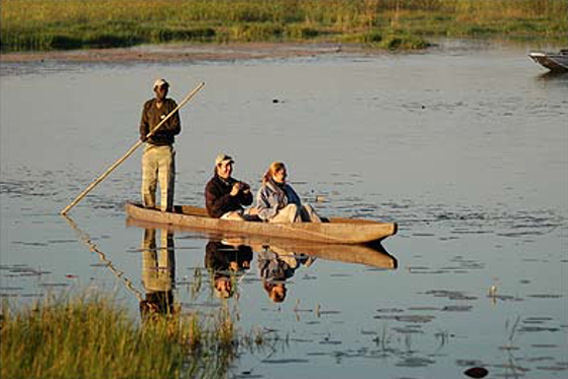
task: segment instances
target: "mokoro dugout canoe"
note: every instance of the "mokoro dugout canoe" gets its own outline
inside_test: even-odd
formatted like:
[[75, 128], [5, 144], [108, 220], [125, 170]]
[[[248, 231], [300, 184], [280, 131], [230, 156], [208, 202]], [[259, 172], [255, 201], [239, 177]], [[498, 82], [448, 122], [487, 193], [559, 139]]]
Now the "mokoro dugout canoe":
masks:
[[396, 223], [385, 223], [368, 220], [341, 218], [330, 218], [321, 223], [277, 223], [255, 222], [223, 220], [209, 217], [205, 209], [186, 205], [175, 206], [173, 212], [163, 212], [159, 210], [145, 208], [139, 204], [127, 202], [125, 207], [127, 215], [134, 219], [170, 225], [186, 226], [200, 229], [268, 236], [325, 243], [354, 244], [361, 244], [379, 241], [398, 232]]
[[147, 229], [158, 229], [163, 228], [172, 233], [187, 232], [197, 233], [202, 237], [212, 240], [222, 240], [226, 243], [235, 246], [243, 245], [251, 247], [254, 252], [262, 251], [265, 247], [286, 250], [296, 255], [302, 254], [319, 258], [330, 261], [338, 261], [344, 263], [365, 265], [369, 267], [392, 270], [398, 267], [397, 259], [387, 252], [380, 242], [373, 242], [366, 244], [350, 244], [322, 243], [315, 241], [296, 240], [287, 238], [253, 235], [244, 235], [240, 233], [205, 230], [190, 226], [168, 225], [147, 221], [134, 219], [129, 217], [126, 223], [128, 227], [132, 226]]

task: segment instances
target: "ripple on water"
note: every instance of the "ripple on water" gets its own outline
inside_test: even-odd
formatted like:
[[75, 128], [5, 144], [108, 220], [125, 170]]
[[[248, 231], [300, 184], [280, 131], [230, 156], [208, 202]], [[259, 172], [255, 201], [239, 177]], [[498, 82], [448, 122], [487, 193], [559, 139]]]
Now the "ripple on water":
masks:
[[288, 359], [265, 359], [260, 362], [271, 364], [277, 364], [306, 363], [311, 362], [307, 359], [302, 359], [298, 358], [294, 359], [295, 358], [292, 358]]
[[548, 371], [555, 371], [557, 372], [564, 371], [568, 370], [568, 366], [567, 366], [563, 364], [557, 364], [559, 365], [549, 366], [539, 366], [535, 367], [539, 370]]
[[38, 285], [42, 287], [52, 288], [63, 287], [67, 287], [71, 284], [65, 283], [42, 283]]
[[402, 367], [411, 367], [415, 368], [420, 367], [426, 367], [430, 365], [435, 363], [435, 361], [431, 359], [427, 358], [419, 357], [408, 357], [396, 363], [395, 366]]
[[554, 344], [531, 344], [531, 347], [536, 348], [543, 349], [547, 349], [552, 348], [552, 349], [560, 347], [558, 345]]

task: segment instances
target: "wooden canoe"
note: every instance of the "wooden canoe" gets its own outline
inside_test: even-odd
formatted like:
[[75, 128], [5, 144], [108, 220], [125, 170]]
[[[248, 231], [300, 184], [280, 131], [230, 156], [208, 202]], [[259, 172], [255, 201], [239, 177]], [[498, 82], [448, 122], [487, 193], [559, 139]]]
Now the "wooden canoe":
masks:
[[157, 229], [164, 228], [173, 233], [192, 233], [198, 238], [222, 241], [227, 244], [235, 246], [243, 245], [251, 247], [253, 251], [258, 252], [268, 248], [275, 248], [288, 251], [296, 255], [302, 254], [330, 261], [335, 261], [352, 264], [357, 264], [387, 270], [392, 270], [398, 267], [397, 259], [388, 253], [379, 241], [368, 244], [334, 244], [317, 242], [256, 235], [244, 235], [240, 233], [215, 231], [200, 229], [188, 226], [170, 225], [128, 218], [127, 225], [147, 229]]
[[226, 232], [241, 233], [248, 235], [256, 235], [317, 242], [322, 243], [349, 244], [361, 244], [379, 241], [396, 233], [397, 229], [396, 223], [385, 223], [367, 220], [340, 218], [331, 218], [322, 223], [272, 223], [223, 220], [209, 217], [205, 209], [191, 206], [176, 206], [173, 212], [162, 212], [158, 210], [145, 208], [138, 204], [128, 202], [125, 207], [128, 217], [138, 220], [148, 221], [161, 224], [182, 226], [186, 226], [198, 229]]

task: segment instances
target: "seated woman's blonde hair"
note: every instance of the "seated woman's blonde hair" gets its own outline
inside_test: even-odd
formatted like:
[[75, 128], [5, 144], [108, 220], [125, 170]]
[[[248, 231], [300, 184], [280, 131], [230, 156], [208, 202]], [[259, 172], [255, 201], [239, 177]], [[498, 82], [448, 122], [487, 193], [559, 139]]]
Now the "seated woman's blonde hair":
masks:
[[264, 175], [262, 179], [262, 183], [264, 184], [270, 180], [275, 174], [278, 170], [279, 171], [286, 168], [283, 162], [280, 162], [276, 161], [271, 163], [268, 169]]

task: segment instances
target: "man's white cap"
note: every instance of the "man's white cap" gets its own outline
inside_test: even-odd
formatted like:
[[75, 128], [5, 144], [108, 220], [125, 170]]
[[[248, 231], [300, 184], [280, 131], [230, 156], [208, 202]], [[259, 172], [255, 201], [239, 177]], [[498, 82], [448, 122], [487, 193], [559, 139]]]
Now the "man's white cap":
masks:
[[158, 79], [154, 82], [153, 89], [156, 89], [158, 87], [165, 86], [169, 87], [169, 84], [165, 79], [161, 78], [159, 79]]
[[215, 164], [218, 165], [223, 162], [227, 161], [231, 163], [234, 163], [234, 161], [231, 156], [228, 155], [223, 153], [219, 153], [221, 154], [218, 154], [215, 160]]

